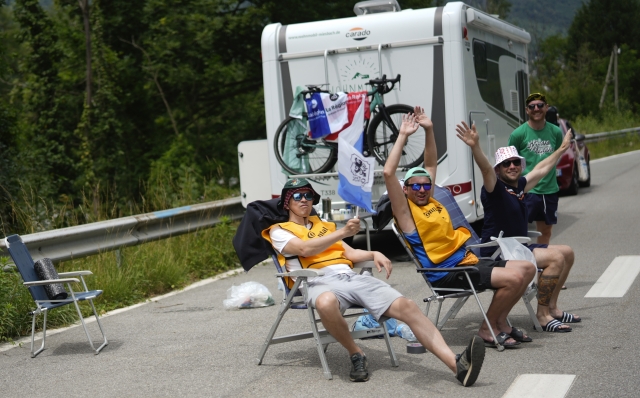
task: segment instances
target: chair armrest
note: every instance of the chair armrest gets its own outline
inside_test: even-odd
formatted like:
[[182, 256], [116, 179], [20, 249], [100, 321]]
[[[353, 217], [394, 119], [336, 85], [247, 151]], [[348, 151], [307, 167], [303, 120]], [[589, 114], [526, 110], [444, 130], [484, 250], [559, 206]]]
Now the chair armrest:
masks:
[[61, 277], [68, 277], [79, 276], [92, 275], [92, 272], [87, 270], [83, 270], [85, 271], [73, 271], [61, 273], [57, 274]]
[[371, 260], [367, 260], [369, 261], [365, 261], [354, 263], [354, 269], [357, 268], [375, 268], [375, 262]]
[[66, 283], [75, 282], [79, 284], [80, 280], [76, 278], [62, 278], [64, 279], [46, 280], [38, 281], [24, 282], [23, 285], [28, 286], [33, 286], [46, 285], [58, 283]]
[[542, 235], [541, 232], [537, 231], [529, 230], [527, 233], [528, 237], [538, 237]]
[[312, 277], [323, 276], [324, 272], [319, 270], [311, 269], [304, 269], [302, 270], [295, 270], [285, 273], [277, 273], [276, 276], [281, 277]]
[[441, 268], [419, 268], [416, 270], [418, 273], [431, 272], [477, 272], [479, 271], [477, 267], [473, 266], [459, 266], [461, 267]]

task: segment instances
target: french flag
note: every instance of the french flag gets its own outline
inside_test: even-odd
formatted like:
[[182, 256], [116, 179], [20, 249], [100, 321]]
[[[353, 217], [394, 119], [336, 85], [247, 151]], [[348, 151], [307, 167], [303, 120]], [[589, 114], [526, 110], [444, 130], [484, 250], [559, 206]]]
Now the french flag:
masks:
[[364, 120], [366, 101], [366, 97], [362, 101], [355, 114], [351, 125], [341, 132], [338, 137], [338, 172], [339, 176], [338, 193], [341, 198], [347, 202], [358, 206], [372, 213], [376, 213], [372, 207], [372, 196], [371, 192], [374, 179], [373, 173], [376, 160], [372, 157], [366, 158], [362, 153], [364, 137]]

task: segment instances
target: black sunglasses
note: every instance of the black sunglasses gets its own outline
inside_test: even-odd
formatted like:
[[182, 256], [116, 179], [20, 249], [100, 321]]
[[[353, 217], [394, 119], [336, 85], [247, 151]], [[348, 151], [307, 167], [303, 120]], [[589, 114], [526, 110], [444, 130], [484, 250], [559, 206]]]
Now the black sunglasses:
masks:
[[500, 163], [501, 166], [507, 168], [512, 164], [517, 167], [521, 166], [521, 159], [509, 159]]
[[292, 196], [293, 200], [299, 202], [297, 201], [301, 201], [303, 197], [308, 201], [312, 201], [314, 199], [314, 195], [313, 192], [308, 191], [303, 193], [299, 192], [293, 193]]
[[536, 104], [531, 104], [527, 105], [527, 106], [529, 110], [533, 110], [537, 107], [539, 109], [541, 109], [547, 104], [543, 103], [538, 103]]
[[414, 183], [412, 184], [408, 184], [409, 188], [410, 186], [413, 191], [420, 191], [420, 188], [422, 188], [426, 191], [428, 191], [431, 189], [432, 185], [431, 183], [421, 183], [423, 184], [418, 183]]

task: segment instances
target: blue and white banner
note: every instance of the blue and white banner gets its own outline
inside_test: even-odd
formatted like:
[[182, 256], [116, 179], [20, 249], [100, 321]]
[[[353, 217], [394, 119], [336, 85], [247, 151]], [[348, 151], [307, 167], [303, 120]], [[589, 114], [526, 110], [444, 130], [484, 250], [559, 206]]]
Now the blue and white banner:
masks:
[[371, 192], [374, 179], [373, 173], [376, 160], [372, 157], [366, 158], [362, 153], [364, 137], [364, 128], [365, 100], [363, 100], [355, 114], [351, 125], [341, 132], [338, 138], [338, 168], [339, 178], [338, 193], [341, 198], [347, 202], [356, 205], [373, 213], [375, 212], [372, 207], [372, 196]]

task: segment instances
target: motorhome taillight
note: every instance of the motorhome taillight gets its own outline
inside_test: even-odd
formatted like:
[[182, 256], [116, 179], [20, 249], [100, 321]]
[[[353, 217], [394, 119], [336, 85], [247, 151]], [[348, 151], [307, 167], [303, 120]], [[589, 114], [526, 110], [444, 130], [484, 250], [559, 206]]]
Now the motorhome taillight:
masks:
[[466, 27], [463, 27], [462, 30], [462, 37], [463, 39], [467, 39], [468, 37], [468, 31]]
[[454, 196], [455, 196], [466, 193], [471, 191], [471, 181], [465, 183], [449, 185], [445, 186], [452, 194]]

